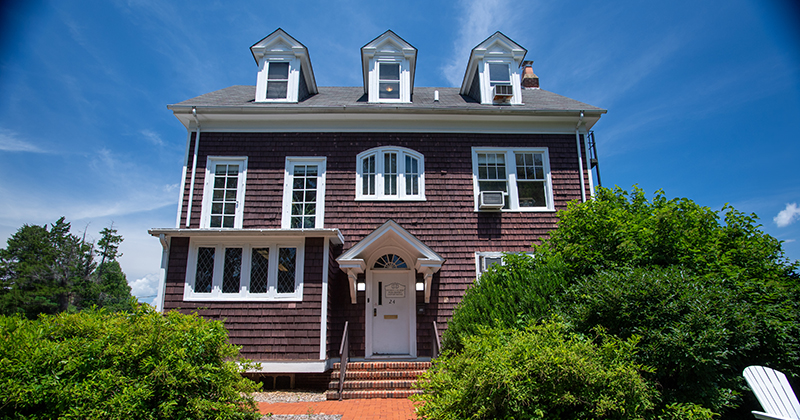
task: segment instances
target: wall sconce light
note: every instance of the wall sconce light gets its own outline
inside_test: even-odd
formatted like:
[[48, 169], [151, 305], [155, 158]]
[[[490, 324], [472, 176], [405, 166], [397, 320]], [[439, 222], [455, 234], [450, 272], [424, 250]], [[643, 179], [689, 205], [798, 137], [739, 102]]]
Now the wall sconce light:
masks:
[[357, 291], [365, 291], [365, 282], [361, 280], [359, 280], [356, 285], [357, 287]]

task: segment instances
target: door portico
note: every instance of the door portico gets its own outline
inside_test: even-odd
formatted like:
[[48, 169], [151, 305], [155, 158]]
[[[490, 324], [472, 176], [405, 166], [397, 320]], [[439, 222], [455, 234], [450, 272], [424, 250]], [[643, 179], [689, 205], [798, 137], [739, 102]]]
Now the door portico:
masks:
[[339, 257], [337, 261], [341, 269], [347, 273], [350, 289], [351, 303], [356, 304], [357, 283], [359, 274], [364, 274], [365, 281], [365, 356], [369, 358], [417, 357], [416, 321], [417, 289], [417, 274], [421, 274], [423, 281], [420, 285], [424, 288], [425, 303], [429, 301], [432, 275], [440, 269], [444, 259], [392, 220], [389, 220]]

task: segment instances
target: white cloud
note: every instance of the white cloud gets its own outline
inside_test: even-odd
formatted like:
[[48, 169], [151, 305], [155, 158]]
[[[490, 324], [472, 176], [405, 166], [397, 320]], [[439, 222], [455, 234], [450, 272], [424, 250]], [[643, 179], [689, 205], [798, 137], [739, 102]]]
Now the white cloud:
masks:
[[784, 227], [788, 226], [793, 223], [800, 218], [800, 207], [798, 207], [797, 203], [787, 203], [785, 209], [779, 212], [778, 215], [773, 218], [774, 221], [778, 227]]
[[152, 143], [157, 146], [164, 146], [164, 142], [161, 138], [159, 134], [151, 130], [144, 129], [139, 132], [148, 140]]
[[512, 20], [516, 20], [518, 15], [515, 11], [515, 5], [519, 6], [521, 4], [505, 0], [468, 0], [461, 3], [466, 14], [459, 19], [461, 21], [459, 34], [454, 43], [453, 55], [444, 66], [443, 70], [451, 86], [460, 86], [464, 73], [471, 49], [486, 38], [502, 27], [510, 27]]
[[792, 243], [797, 241], [794, 239], [788, 239], [783, 241], [785, 243]]
[[143, 301], [151, 301], [157, 294], [158, 287], [160, 283], [161, 274], [156, 273], [151, 273], [141, 278], [127, 282], [131, 288], [131, 293], [138, 298], [144, 298]]
[[0, 128], [0, 150], [11, 152], [21, 152], [44, 153], [46, 152], [33, 144], [19, 139], [17, 134], [10, 130]]

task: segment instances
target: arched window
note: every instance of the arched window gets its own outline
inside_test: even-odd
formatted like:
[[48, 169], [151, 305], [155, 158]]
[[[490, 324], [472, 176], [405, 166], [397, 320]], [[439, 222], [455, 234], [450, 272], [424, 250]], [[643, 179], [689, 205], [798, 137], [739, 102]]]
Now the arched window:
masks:
[[387, 146], [370, 149], [359, 154], [357, 159], [356, 200], [424, 200], [424, 158], [422, 154], [407, 148]]
[[379, 258], [375, 263], [373, 268], [378, 269], [403, 269], [408, 267], [403, 259], [397, 255], [393, 254], [385, 254]]

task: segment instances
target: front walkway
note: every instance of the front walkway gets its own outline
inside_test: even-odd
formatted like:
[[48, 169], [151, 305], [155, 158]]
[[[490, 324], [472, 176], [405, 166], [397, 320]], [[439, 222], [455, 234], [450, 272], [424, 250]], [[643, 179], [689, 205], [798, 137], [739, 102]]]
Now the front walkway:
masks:
[[314, 414], [343, 415], [342, 420], [412, 420], [416, 419], [413, 402], [407, 399], [352, 399], [354, 400], [310, 402], [284, 403], [273, 403], [257, 402], [261, 414], [271, 413], [275, 415], [300, 414], [298, 415]]

